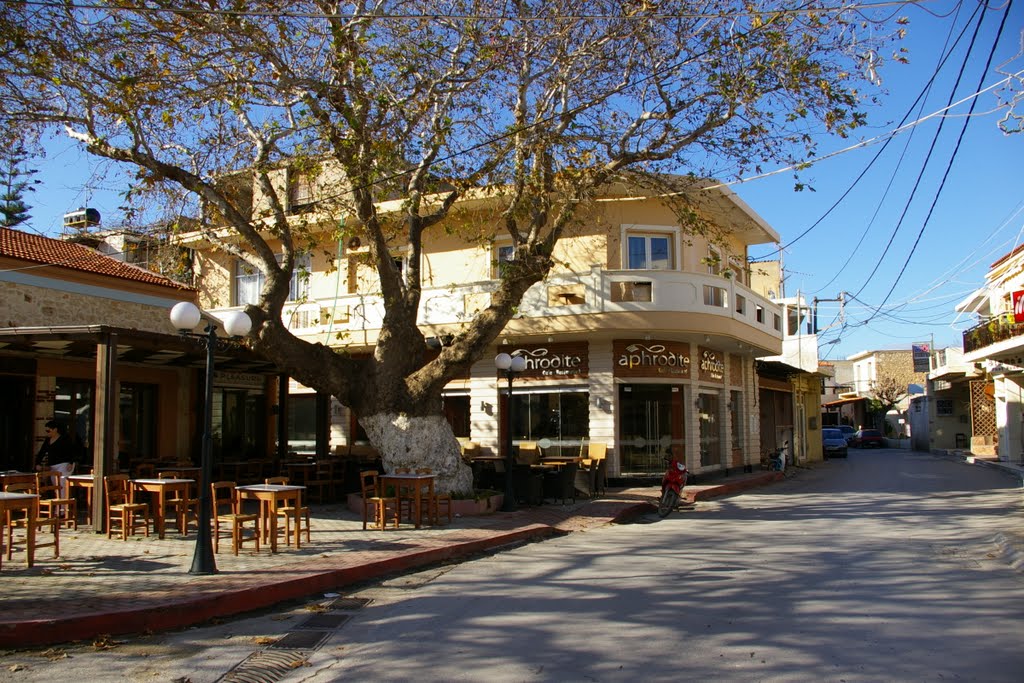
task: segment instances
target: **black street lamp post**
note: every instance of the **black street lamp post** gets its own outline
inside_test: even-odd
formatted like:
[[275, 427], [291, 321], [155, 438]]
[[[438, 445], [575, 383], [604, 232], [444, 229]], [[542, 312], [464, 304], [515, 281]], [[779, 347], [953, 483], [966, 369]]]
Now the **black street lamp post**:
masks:
[[[211, 533], [212, 505], [210, 485], [212, 481], [212, 410], [215, 357], [218, 341], [216, 333], [217, 326], [209, 314], [204, 315], [200, 309], [190, 302], [179, 302], [171, 309], [170, 316], [172, 322], [182, 335], [200, 339], [206, 348], [204, 417], [201, 450], [201, 478], [199, 496], [199, 522], [193, 560], [189, 573], [206, 575], [217, 573]], [[230, 312], [223, 321], [224, 330], [231, 336], [246, 336], [251, 328], [251, 319], [244, 312]], [[205, 316], [206, 321], [205, 334], [199, 335], [191, 332]]]
[[513, 454], [513, 407], [512, 386], [514, 376], [525, 369], [526, 362], [524, 356], [511, 356], [506, 353], [500, 353], [495, 358], [495, 364], [499, 372], [507, 377], [508, 384], [507, 399], [507, 424], [505, 432], [505, 468], [506, 472], [504, 501], [501, 509], [505, 512], [515, 511], [516, 507], [515, 495], [512, 474], [514, 461]]

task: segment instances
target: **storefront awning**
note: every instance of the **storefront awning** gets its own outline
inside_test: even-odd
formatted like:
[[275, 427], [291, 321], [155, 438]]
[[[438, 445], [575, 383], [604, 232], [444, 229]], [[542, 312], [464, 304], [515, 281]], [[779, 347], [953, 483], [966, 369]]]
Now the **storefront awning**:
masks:
[[869, 399], [865, 397], [855, 397], [853, 398], [849, 398], [839, 399], [834, 401], [821, 403], [822, 407], [830, 407], [843, 405], [852, 403], [860, 401], [866, 401]]

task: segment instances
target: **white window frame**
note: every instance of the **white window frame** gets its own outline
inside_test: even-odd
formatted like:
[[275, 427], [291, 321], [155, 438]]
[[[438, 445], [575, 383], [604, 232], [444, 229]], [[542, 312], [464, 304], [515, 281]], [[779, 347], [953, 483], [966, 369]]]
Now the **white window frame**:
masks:
[[[621, 265], [623, 270], [634, 270], [641, 271], [664, 270], [676, 271], [681, 270], [682, 258], [682, 252], [680, 238], [680, 228], [676, 226], [633, 224], [623, 224], [620, 228], [621, 258]], [[657, 267], [650, 267], [650, 238], [666, 238], [671, 251], [670, 256], [671, 262], [667, 268]], [[634, 237], [645, 238], [646, 242], [645, 256], [648, 262], [648, 268], [635, 268], [631, 266], [630, 259], [629, 240]]]
[[[236, 260], [234, 284], [232, 295], [235, 307], [258, 303], [260, 294], [267, 279], [262, 271], [253, 267], [243, 260]], [[311, 255], [307, 253], [296, 255], [290, 286], [288, 302], [292, 302], [306, 299], [309, 294], [311, 269]], [[242, 281], [255, 284], [254, 297], [242, 296], [240, 285]], [[276, 258], [279, 264], [283, 259], [283, 254], [277, 254]], [[306, 271], [305, 275], [300, 274], [302, 270]]]
[[[501, 278], [502, 270], [505, 264], [515, 261], [516, 247], [509, 236], [501, 238], [497, 238], [493, 244], [492, 251], [492, 259], [491, 278], [496, 280]], [[503, 252], [511, 253], [509, 257], [503, 257]]]

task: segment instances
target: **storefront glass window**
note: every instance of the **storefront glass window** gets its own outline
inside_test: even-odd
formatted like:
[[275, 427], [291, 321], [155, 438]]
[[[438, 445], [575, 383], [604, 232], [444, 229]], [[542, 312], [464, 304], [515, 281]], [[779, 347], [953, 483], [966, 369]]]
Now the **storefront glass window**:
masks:
[[445, 416], [452, 428], [455, 437], [460, 438], [470, 438], [470, 399], [469, 395], [444, 395], [442, 399], [443, 411]]
[[265, 400], [263, 394], [241, 389], [214, 388], [212, 422], [213, 450], [217, 461], [245, 460], [254, 457], [260, 457], [266, 453], [265, 442]]
[[288, 424], [288, 451], [299, 453], [314, 453], [316, 449], [316, 415], [317, 399], [316, 394], [289, 394], [289, 399], [287, 420]]
[[702, 467], [722, 465], [722, 450], [720, 441], [719, 398], [718, 394], [701, 393], [698, 400], [699, 404], [700, 452], [700, 462]]
[[69, 434], [86, 452], [86, 462], [91, 461], [92, 435], [92, 418], [93, 384], [89, 382], [58, 378], [54, 400], [54, 419], [63, 423], [67, 429]]
[[589, 392], [573, 392], [569, 393], [537, 393], [513, 395], [513, 441], [550, 441], [550, 446], [544, 449], [545, 455], [577, 455], [589, 434]]
[[139, 383], [121, 383], [119, 405], [120, 423], [120, 434], [119, 453], [123, 462], [146, 458], [152, 458], [157, 455], [156, 450], [157, 400], [158, 390], [156, 385]]

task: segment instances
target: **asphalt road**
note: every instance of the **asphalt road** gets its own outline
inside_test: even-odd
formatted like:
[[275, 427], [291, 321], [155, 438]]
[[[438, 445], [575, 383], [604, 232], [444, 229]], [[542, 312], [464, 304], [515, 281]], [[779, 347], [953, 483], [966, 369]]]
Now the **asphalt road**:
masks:
[[998, 531], [1020, 528], [1021, 483], [996, 470], [909, 452], [852, 450], [846, 460], [831, 460], [812, 469], [795, 469], [785, 482], [739, 496], [707, 502], [658, 522], [656, 517], [512, 549], [490, 557], [397, 578], [350, 593], [357, 601], [322, 600], [220, 625], [87, 647], [4, 654], [0, 659], [0, 680], [181, 681], [543, 681], [916, 681], [935, 680], [1020, 681], [1024, 663], [1019, 633], [1024, 611], [1024, 575], [1012, 568], [992, 540]]

